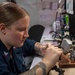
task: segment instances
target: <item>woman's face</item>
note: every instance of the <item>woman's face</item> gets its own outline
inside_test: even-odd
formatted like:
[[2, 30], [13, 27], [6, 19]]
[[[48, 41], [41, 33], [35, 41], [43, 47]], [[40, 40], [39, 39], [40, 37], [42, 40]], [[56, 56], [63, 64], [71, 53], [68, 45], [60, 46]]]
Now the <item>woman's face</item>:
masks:
[[28, 33], [28, 29], [30, 20], [29, 16], [25, 16], [25, 17], [12, 24], [9, 28], [6, 28], [5, 32], [6, 30], [6, 32], [4, 40], [5, 38], [5, 44], [8, 46], [21, 47], [26, 39], [29, 37]]

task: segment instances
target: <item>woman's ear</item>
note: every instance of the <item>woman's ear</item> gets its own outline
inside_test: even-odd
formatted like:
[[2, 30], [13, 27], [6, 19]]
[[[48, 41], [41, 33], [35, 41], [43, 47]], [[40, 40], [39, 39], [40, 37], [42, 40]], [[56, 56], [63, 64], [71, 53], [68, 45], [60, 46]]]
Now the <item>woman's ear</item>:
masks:
[[0, 23], [0, 32], [1, 32], [5, 35], [6, 34], [5, 29], [6, 28], [4, 23]]

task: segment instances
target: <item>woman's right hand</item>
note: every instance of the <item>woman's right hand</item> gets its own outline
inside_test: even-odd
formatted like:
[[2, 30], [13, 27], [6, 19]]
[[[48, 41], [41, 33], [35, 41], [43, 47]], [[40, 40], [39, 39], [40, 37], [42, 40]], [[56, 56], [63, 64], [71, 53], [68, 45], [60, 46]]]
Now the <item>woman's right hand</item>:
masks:
[[42, 62], [49, 64], [47, 65], [51, 67], [50, 68], [54, 67], [56, 63], [57, 61], [58, 63], [58, 61], [61, 56], [63, 52], [61, 51], [63, 50], [50, 44], [48, 44], [48, 46], [46, 50], [46, 52], [44, 56], [42, 61], [44, 61]]

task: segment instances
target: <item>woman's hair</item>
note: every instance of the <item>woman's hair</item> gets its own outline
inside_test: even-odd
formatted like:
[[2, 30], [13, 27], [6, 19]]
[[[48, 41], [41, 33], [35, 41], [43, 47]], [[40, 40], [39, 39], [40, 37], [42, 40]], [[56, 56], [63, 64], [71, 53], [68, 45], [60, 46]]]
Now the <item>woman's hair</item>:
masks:
[[28, 12], [24, 9], [22, 8], [17, 4], [10, 2], [2, 2], [4, 3], [0, 3], [0, 23], [4, 23], [6, 26], [7, 27], [8, 27], [13, 23], [26, 16], [27, 14], [29, 16]]

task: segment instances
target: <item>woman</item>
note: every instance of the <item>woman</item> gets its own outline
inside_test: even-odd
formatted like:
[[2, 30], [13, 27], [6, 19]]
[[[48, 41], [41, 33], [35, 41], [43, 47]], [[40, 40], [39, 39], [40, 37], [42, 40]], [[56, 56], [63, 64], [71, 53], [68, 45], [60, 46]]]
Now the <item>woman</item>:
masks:
[[[28, 29], [30, 20], [30, 16], [29, 15], [26, 11], [16, 4], [9, 2], [5, 2], [0, 4], [0, 75], [46, 75], [51, 68], [55, 65], [62, 53], [61, 49], [60, 49], [49, 44], [45, 45], [41, 45], [41, 44], [32, 40], [28, 40], [27, 38], [29, 37], [28, 33]], [[35, 55], [33, 54], [38, 54], [42, 56], [43, 56], [43, 58], [41, 62], [40, 62], [36, 65], [30, 70], [27, 69], [26, 65], [23, 64], [23, 57], [28, 57], [26, 56]]]

